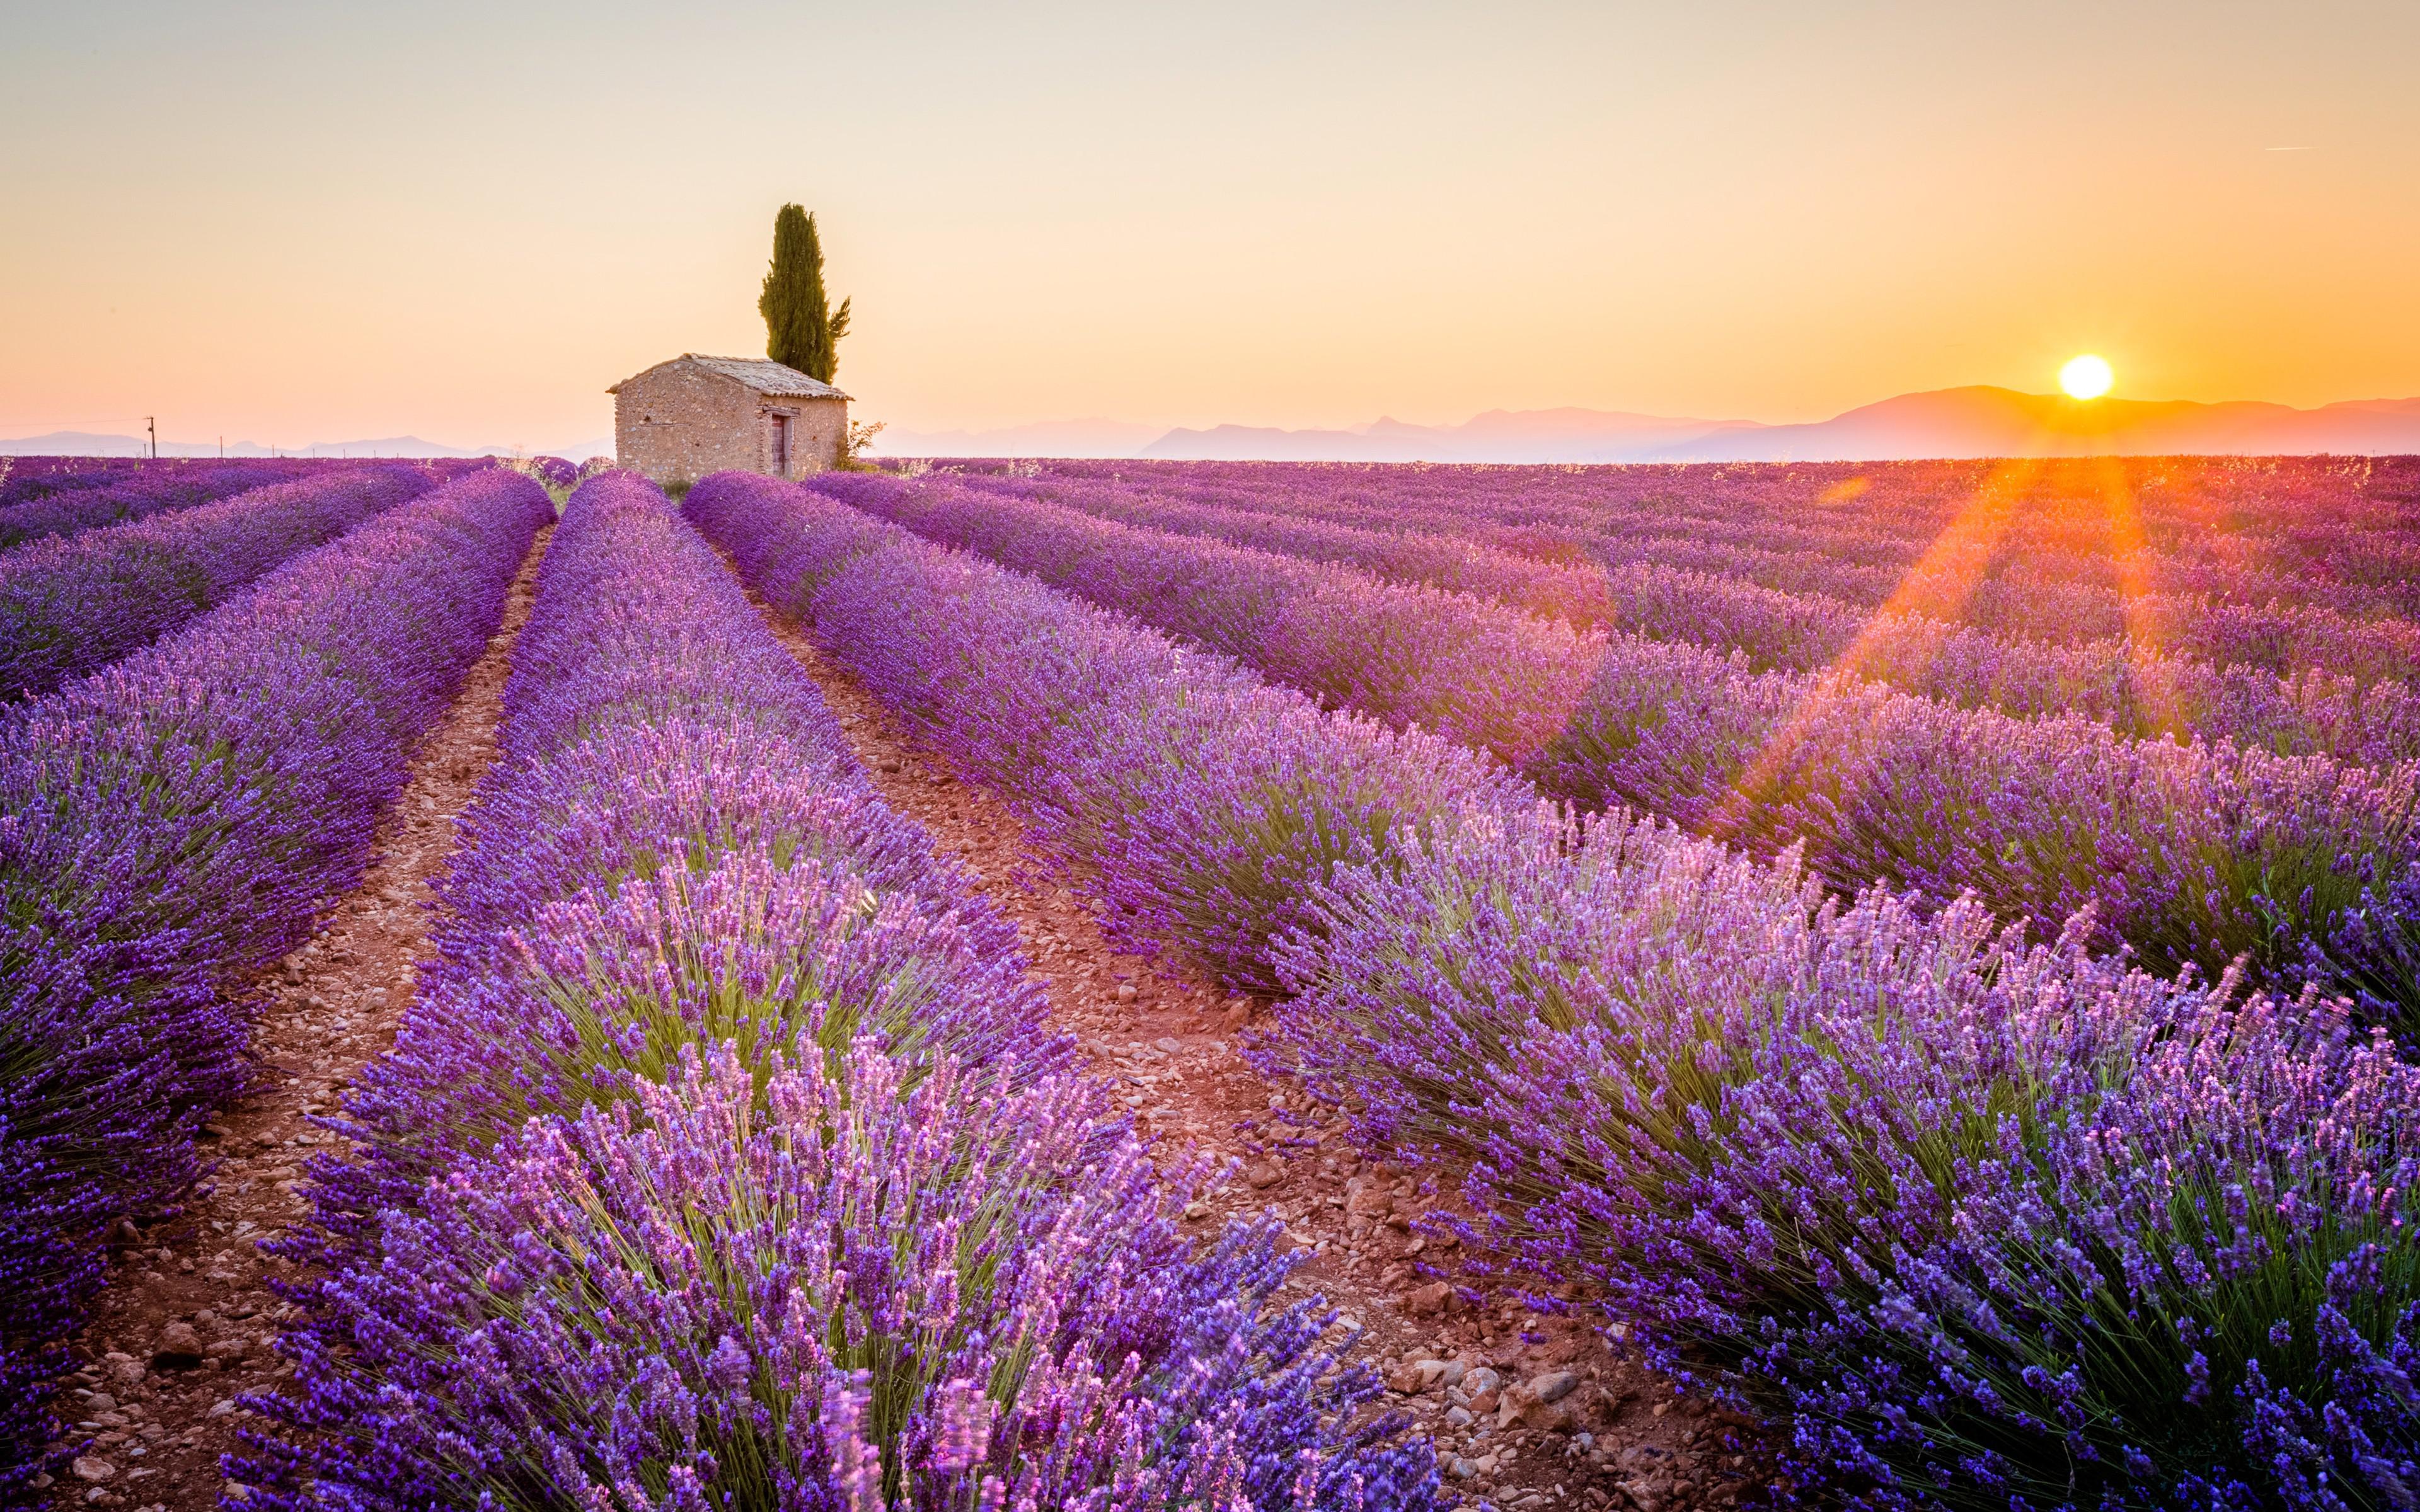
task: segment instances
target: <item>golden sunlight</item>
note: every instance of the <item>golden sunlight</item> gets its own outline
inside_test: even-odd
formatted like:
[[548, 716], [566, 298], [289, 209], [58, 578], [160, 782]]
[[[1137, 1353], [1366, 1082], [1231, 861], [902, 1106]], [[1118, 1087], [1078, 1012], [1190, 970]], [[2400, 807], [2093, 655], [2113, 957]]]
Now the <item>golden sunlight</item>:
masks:
[[2060, 387], [2069, 396], [2080, 400], [2091, 400], [2107, 393], [2114, 384], [2114, 373], [2109, 363], [2098, 355], [2085, 354], [2071, 359], [2059, 371]]

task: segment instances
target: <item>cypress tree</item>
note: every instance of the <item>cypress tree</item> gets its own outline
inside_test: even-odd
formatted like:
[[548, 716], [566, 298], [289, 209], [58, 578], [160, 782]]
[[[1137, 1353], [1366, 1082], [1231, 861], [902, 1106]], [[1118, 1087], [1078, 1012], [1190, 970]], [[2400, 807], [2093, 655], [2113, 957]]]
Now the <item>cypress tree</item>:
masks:
[[849, 329], [849, 301], [844, 300], [836, 313], [830, 309], [823, 278], [823, 259], [814, 216], [796, 204], [787, 204], [777, 213], [772, 258], [760, 295], [759, 309], [768, 323], [768, 357], [829, 383], [837, 368], [837, 344]]

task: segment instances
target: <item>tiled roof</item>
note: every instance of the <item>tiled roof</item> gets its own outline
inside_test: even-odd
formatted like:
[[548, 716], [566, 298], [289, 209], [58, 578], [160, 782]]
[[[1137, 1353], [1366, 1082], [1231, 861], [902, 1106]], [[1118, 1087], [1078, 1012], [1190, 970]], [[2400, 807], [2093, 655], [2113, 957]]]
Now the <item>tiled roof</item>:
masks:
[[728, 358], [688, 353], [683, 358], [720, 375], [737, 380], [757, 393], [773, 396], [848, 399], [842, 391], [786, 365], [765, 359]]
[[[725, 358], [686, 353], [681, 357], [644, 370], [651, 373], [675, 363], [690, 363], [741, 383], [756, 393], [769, 396], [851, 399], [851, 395], [793, 368], [764, 359]], [[609, 386], [607, 393], [617, 393], [622, 384]]]

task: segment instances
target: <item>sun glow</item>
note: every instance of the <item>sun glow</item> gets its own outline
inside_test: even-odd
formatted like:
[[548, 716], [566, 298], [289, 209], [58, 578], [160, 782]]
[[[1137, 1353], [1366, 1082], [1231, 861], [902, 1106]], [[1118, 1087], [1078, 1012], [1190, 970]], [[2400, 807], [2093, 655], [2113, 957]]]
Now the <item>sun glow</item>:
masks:
[[2091, 400], [2107, 393], [2114, 383], [2114, 373], [2107, 361], [2096, 355], [2086, 354], [2074, 357], [2062, 367], [2059, 374], [2060, 386], [2067, 394], [2078, 400]]

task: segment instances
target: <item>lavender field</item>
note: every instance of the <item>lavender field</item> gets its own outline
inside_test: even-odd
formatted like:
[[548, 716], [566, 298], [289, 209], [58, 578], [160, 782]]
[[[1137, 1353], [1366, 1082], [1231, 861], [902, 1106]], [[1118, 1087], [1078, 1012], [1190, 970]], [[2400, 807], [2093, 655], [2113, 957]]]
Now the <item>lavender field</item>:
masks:
[[[2387, 1509], [2420, 1499], [2420, 464], [2409, 459], [2137, 458], [2064, 462], [1540, 467], [963, 461], [775, 478], [720, 471], [672, 498], [635, 473], [566, 464], [25, 468], [0, 500], [0, 1504], [343, 1508], [1569, 1508]], [[1107, 945], [1231, 1004], [1194, 1033], [1102, 1047], [1054, 983], [1069, 939], [1008, 906], [1013, 891], [1063, 900]], [[976, 795], [1031, 846], [1006, 882], [961, 855]], [[411, 896], [387, 886], [406, 820], [441, 835]], [[504, 668], [480, 742], [448, 746], [487, 665]], [[1164, 1109], [1264, 1107], [1197, 1144]], [[1112, 1016], [1156, 978], [1101, 973]], [[951, 783], [952, 829], [905, 798]], [[369, 989], [371, 924], [397, 957]]]

